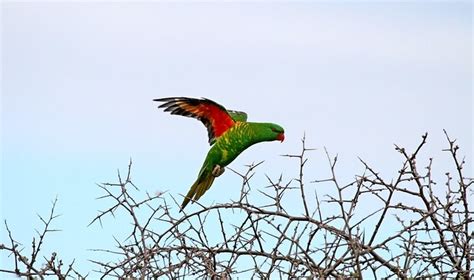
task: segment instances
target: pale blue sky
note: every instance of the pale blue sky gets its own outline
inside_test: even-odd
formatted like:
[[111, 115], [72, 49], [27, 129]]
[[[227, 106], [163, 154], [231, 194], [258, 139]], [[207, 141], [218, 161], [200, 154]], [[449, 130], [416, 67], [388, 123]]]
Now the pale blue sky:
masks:
[[[35, 213], [46, 214], [54, 197], [59, 196], [58, 212], [62, 214], [56, 225], [64, 231], [49, 237], [48, 248], [59, 248], [66, 260], [76, 256], [78, 265], [86, 271], [94, 267], [87, 261], [92, 254], [85, 249], [114, 246], [111, 234], [120, 235], [120, 225], [105, 221], [105, 228], [86, 226], [104, 204], [93, 199], [101, 194], [95, 183], [114, 181], [117, 168], [125, 169], [130, 157], [134, 160], [133, 179], [142, 190], [150, 192], [166, 190], [176, 196], [185, 193], [193, 182], [208, 148], [206, 131], [198, 121], [168, 115], [156, 109], [153, 98], [171, 96], [208, 97], [229, 108], [246, 111], [251, 121], [269, 121], [278, 123], [286, 129], [286, 142], [256, 145], [231, 164], [233, 169], [244, 170], [244, 164], [266, 160], [255, 180], [264, 182], [264, 173], [277, 177], [282, 171], [286, 180], [296, 176], [294, 163], [278, 156], [299, 151], [301, 138], [306, 131], [308, 146], [319, 148], [312, 155], [307, 181], [327, 175], [324, 147], [339, 155], [340, 176], [349, 180], [362, 169], [357, 156], [378, 167], [385, 176], [395, 176], [400, 160], [393, 148], [393, 142], [413, 149], [425, 131], [430, 133], [426, 154], [435, 157], [435, 167], [444, 168], [446, 155], [440, 152], [445, 146], [443, 127], [460, 143], [472, 174], [473, 125], [472, 70], [472, 3], [466, 2], [341, 3], [317, 2], [283, 3], [2, 3], [2, 147], [1, 217], [8, 220], [18, 240], [29, 246], [35, 228], [40, 225]], [[225, 202], [238, 198], [240, 179], [230, 171], [215, 181], [212, 188], [202, 199], [201, 203]], [[5, 241], [3, 226], [0, 241]]]

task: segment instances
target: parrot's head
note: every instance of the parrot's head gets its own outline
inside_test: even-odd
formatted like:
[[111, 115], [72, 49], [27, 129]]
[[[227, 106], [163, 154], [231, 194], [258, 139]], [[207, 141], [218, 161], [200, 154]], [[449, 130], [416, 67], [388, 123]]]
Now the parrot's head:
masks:
[[253, 144], [266, 141], [273, 141], [277, 140], [282, 142], [285, 138], [284, 133], [284, 129], [280, 126], [276, 124], [272, 123], [249, 123], [245, 123], [250, 126], [252, 132], [248, 133], [249, 138], [250, 137]]
[[267, 123], [266, 126], [266, 134], [268, 134], [268, 140], [266, 141], [273, 141], [277, 140], [283, 142], [285, 138], [284, 131], [284, 129], [280, 126], [276, 124], [271, 123]]

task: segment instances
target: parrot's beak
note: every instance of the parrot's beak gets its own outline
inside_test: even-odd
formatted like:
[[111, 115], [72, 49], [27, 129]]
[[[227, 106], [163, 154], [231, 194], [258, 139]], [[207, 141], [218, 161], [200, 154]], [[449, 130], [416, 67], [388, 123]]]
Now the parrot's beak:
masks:
[[278, 134], [276, 139], [282, 142], [283, 142], [285, 138], [284, 133], [279, 133], [281, 134]]

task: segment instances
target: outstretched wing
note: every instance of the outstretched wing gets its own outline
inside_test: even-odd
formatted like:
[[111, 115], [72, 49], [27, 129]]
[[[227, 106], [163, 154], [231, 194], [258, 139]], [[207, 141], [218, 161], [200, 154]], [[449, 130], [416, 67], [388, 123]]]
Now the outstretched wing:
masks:
[[157, 108], [165, 108], [164, 111], [172, 114], [195, 118], [201, 121], [206, 127], [208, 131], [209, 143], [212, 145], [216, 140], [220, 136], [236, 123], [227, 110], [221, 105], [211, 100], [203, 98], [204, 99], [200, 99], [181, 97], [171, 97], [169, 98], [164, 98], [154, 99], [156, 102], [165, 102]]

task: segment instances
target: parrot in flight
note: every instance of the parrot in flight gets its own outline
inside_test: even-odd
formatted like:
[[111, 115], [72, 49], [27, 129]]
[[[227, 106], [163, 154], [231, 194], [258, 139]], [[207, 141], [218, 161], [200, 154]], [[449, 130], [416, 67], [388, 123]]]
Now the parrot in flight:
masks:
[[254, 144], [266, 141], [284, 140], [284, 130], [281, 126], [271, 123], [267, 123], [247, 122], [247, 114], [239, 111], [227, 110], [221, 105], [211, 100], [204, 98], [200, 99], [183, 97], [156, 98], [152, 101], [160, 102], [164, 103], [157, 108], [164, 108], [164, 112], [169, 112], [174, 115], [178, 115], [195, 118], [201, 121], [206, 127], [208, 131], [209, 143], [211, 147], [199, 172], [198, 177], [188, 192], [183, 201], [181, 207], [181, 211], [191, 201], [197, 201], [211, 186], [215, 178], [223, 174], [227, 165], [231, 163], [234, 159], [246, 149]]

